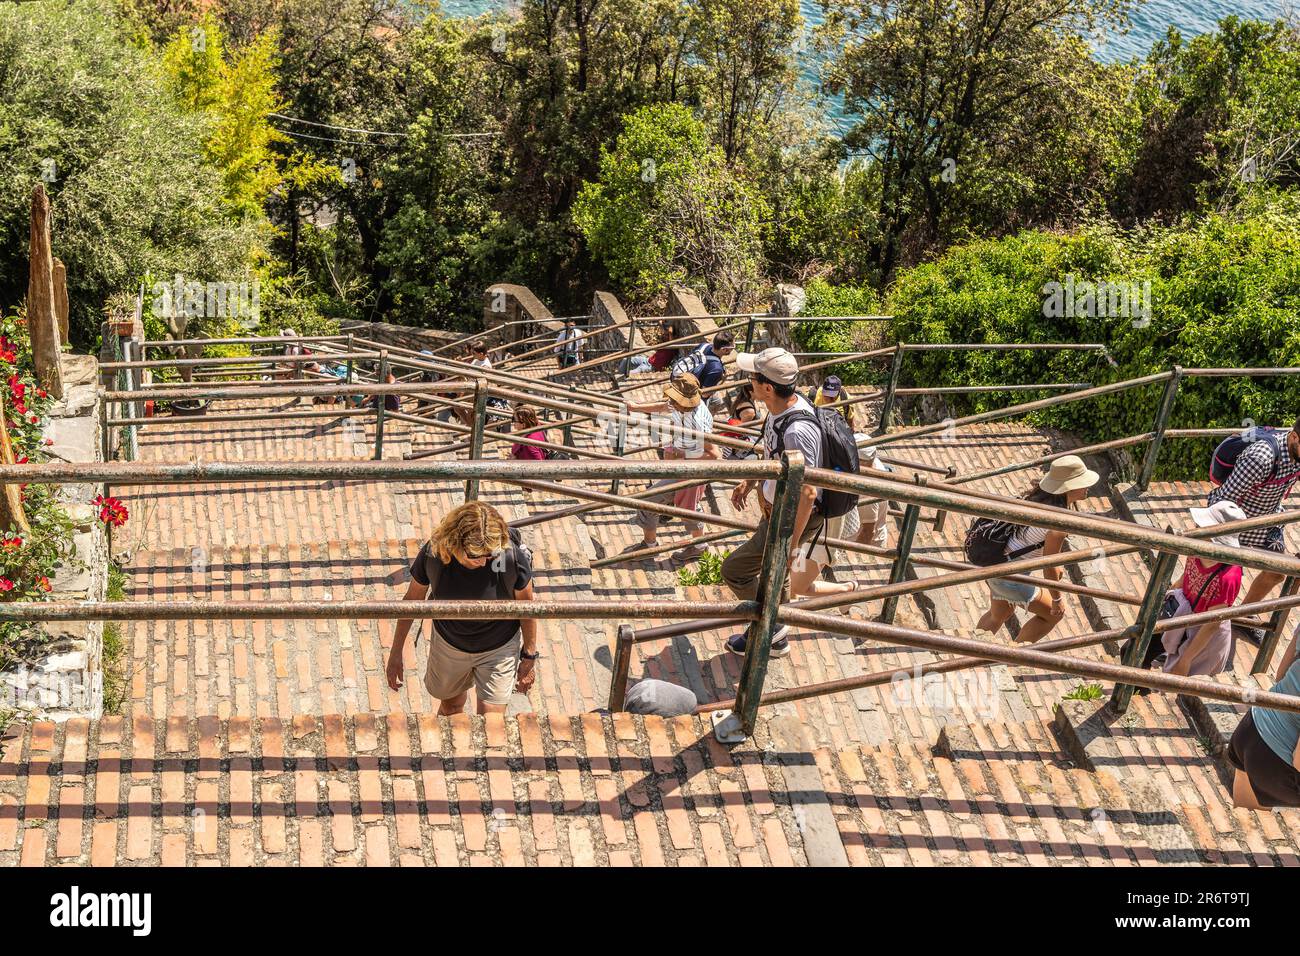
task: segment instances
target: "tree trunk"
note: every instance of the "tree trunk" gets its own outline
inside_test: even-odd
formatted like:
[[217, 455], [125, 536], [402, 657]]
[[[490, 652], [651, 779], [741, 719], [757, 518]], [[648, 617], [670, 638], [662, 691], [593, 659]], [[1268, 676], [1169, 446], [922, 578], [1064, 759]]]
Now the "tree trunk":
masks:
[[43, 185], [39, 182], [33, 190], [31, 209], [29, 284], [26, 303], [27, 320], [37, 379], [56, 400], [64, 397], [60, 361], [60, 337], [54, 303], [53, 265], [50, 241], [50, 207]]
[[[4, 483], [0, 495], [0, 529], [26, 533], [30, 531], [21, 500], [21, 492], [19, 483]], [[8, 432], [8, 421], [5, 395], [0, 391], [0, 464], [10, 465], [16, 463]]]
[[65, 264], [56, 256], [53, 260], [53, 271], [54, 307], [60, 334], [60, 340], [63, 345], [70, 345], [69, 330], [69, 300], [68, 296]]

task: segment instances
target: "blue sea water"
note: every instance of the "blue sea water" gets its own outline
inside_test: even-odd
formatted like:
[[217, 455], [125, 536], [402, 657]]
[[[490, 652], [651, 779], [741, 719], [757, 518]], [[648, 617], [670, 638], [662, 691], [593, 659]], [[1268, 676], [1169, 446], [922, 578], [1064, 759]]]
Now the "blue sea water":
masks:
[[[1130, 28], [1124, 34], [1111, 34], [1095, 53], [1102, 61], [1117, 62], [1145, 56], [1154, 42], [1164, 37], [1170, 27], [1176, 27], [1186, 38], [1213, 31], [1218, 21], [1231, 14], [1247, 19], [1274, 19], [1281, 16], [1285, 0], [1147, 0], [1130, 8]], [[455, 16], [475, 16], [491, 10], [510, 9], [512, 0], [441, 0], [443, 12]], [[821, 22], [822, 14], [819, 0], [799, 0], [807, 27], [811, 29]], [[809, 82], [816, 82], [820, 62], [811, 56], [803, 71]], [[838, 123], [843, 123], [843, 118], [832, 104], [832, 118]]]

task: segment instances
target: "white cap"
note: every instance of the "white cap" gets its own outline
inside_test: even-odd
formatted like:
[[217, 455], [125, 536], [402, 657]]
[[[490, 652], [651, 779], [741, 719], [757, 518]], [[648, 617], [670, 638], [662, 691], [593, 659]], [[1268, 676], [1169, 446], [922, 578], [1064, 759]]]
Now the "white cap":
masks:
[[736, 353], [736, 363], [742, 371], [759, 374], [770, 381], [782, 385], [794, 385], [798, 377], [799, 369], [797, 359], [785, 349], [773, 346], [758, 353]]
[[[1206, 508], [1190, 508], [1190, 514], [1195, 524], [1199, 527], [1206, 528], [1234, 521], [1246, 520], [1247, 516], [1240, 506], [1234, 502], [1224, 499]], [[1239, 546], [1239, 537], [1234, 532], [1210, 538], [1214, 543], [1235, 547]]]

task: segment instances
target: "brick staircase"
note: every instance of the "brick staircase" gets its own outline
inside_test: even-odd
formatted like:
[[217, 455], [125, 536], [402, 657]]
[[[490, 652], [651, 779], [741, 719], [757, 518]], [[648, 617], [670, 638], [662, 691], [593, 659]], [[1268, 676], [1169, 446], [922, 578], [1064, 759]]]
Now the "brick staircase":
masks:
[[[997, 713], [907, 705], [888, 685], [777, 706], [765, 711], [754, 739], [731, 749], [716, 743], [707, 720], [600, 714], [608, 693], [613, 621], [547, 621], [541, 626], [545, 660], [535, 689], [503, 718], [437, 718], [420, 678], [423, 651], [410, 657], [403, 691], [389, 691], [383, 675], [389, 625], [368, 621], [195, 621], [143, 622], [125, 627], [130, 692], [122, 716], [27, 726], [0, 743], [0, 864], [659, 865], [1124, 865], [1218, 863], [1297, 864], [1300, 815], [1232, 810], [1216, 753], [1223, 740], [1199, 740], [1174, 700], [1142, 697], [1107, 732], [1108, 752], [1078, 746], [1066, 696], [1078, 680], [1000, 665], [982, 669], [996, 691]], [[454, 483], [305, 482], [276, 488], [179, 486], [129, 498], [129, 600], [218, 599], [338, 601], [395, 597], [406, 586], [405, 566], [438, 515], [461, 499]], [[552, 521], [525, 533], [536, 558], [538, 596], [557, 600], [722, 597], [718, 589], [680, 588], [676, 573], [647, 562], [590, 570], [590, 563], [640, 540], [624, 512], [604, 511]], [[367, 458], [370, 435], [328, 426], [221, 428], [196, 422], [140, 434], [145, 459]], [[926, 663], [933, 654], [816, 633], [798, 633], [790, 657], [773, 662], [767, 686], [777, 688]], [[721, 647], [730, 628], [637, 646], [631, 672], [688, 685], [705, 701], [732, 696], [741, 663]], [[911, 441], [895, 453], [945, 464], [959, 456], [966, 472], [1044, 453], [1053, 440], [1027, 429], [1001, 425], [964, 431], [958, 450], [946, 439]], [[980, 588], [933, 591], [930, 618], [911, 600], [900, 604], [899, 623], [969, 635], [984, 603]], [[568, 506], [570, 499], [484, 482], [482, 497], [512, 517]], [[958, 558], [964, 522], [949, 520], [940, 530], [923, 524], [913, 553]], [[1117, 591], [1141, 588], [1143, 568], [1136, 557], [1096, 569], [1098, 582]], [[862, 555], [842, 555], [836, 576], [881, 580], [888, 564]], [[416, 447], [409, 428], [389, 424], [386, 458]], [[1096, 629], [1082, 606], [1072, 604], [1059, 635]], [[1013, 475], [974, 486], [1014, 494], [1023, 480]], [[731, 514], [724, 487], [713, 488], [717, 508]]]

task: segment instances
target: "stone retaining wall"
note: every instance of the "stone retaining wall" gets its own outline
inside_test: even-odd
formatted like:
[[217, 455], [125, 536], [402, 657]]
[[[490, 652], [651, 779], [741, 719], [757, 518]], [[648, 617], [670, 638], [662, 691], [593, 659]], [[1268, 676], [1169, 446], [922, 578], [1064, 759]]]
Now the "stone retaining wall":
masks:
[[[0, 705], [41, 719], [59, 721], [78, 716], [100, 717], [104, 711], [103, 662], [103, 621], [91, 622], [54, 622], [43, 627], [48, 640], [35, 645], [29, 660], [0, 673]], [[102, 485], [88, 483], [62, 486], [59, 495], [75, 525], [75, 559], [57, 570], [51, 581], [53, 601], [102, 601], [106, 599], [110, 556], [108, 537], [92, 500], [104, 491]], [[52, 409], [45, 435], [54, 442], [47, 450], [54, 460], [75, 463], [90, 463], [102, 460], [99, 406], [96, 393], [98, 365], [92, 356], [67, 355], [62, 359], [65, 395]]]

